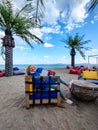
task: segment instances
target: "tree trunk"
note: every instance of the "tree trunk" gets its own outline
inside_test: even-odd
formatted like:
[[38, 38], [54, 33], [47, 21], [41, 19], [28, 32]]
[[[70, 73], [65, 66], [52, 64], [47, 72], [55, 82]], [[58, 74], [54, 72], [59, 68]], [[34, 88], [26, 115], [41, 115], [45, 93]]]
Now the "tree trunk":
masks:
[[13, 74], [13, 47], [10, 47], [6, 46], [5, 49], [5, 76], [12, 76]]
[[13, 74], [13, 47], [15, 47], [14, 38], [13, 39], [12, 34], [10, 30], [5, 30], [5, 35], [3, 39], [3, 45], [5, 48], [5, 76], [12, 76]]
[[71, 55], [71, 67], [74, 68], [75, 66], [75, 60], [74, 55]]
[[71, 51], [70, 55], [71, 53], [71, 67], [74, 68], [75, 66], [75, 57], [76, 53], [74, 48], [72, 48]]

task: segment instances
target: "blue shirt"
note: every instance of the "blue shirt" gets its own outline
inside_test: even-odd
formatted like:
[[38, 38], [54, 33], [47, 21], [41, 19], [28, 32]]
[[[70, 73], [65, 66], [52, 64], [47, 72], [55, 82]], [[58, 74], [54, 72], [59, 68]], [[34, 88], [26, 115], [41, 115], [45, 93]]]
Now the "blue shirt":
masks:
[[[44, 89], [45, 89], [49, 88], [49, 83], [54, 83], [58, 80], [56, 78], [52, 77], [51, 77], [49, 81], [49, 77], [47, 77], [42, 84]], [[43, 70], [43, 68], [37, 68], [36, 72], [29, 72], [28, 75], [31, 76], [40, 76]], [[34, 84], [36, 84], [35, 87], [38, 88], [40, 87], [41, 79], [42, 78], [35, 78], [35, 80]], [[46, 75], [49, 76], [49, 73]]]

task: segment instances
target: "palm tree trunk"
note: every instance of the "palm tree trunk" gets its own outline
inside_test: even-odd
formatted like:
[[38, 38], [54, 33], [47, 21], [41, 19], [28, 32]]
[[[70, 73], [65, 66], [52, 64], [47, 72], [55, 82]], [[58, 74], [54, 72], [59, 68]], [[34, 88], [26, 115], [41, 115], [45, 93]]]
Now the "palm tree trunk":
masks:
[[74, 55], [71, 55], [71, 67], [74, 68], [75, 66], [75, 60]]
[[12, 76], [13, 74], [13, 47], [6, 46], [5, 49], [5, 76]]
[[75, 57], [76, 53], [74, 48], [72, 48], [71, 51], [70, 55], [71, 53], [71, 67], [74, 68], [75, 66]]
[[13, 48], [15, 47], [14, 38], [13, 39], [12, 34], [10, 30], [5, 30], [5, 35], [3, 39], [2, 38], [3, 42], [3, 46], [5, 47], [5, 76], [12, 76], [13, 74]]

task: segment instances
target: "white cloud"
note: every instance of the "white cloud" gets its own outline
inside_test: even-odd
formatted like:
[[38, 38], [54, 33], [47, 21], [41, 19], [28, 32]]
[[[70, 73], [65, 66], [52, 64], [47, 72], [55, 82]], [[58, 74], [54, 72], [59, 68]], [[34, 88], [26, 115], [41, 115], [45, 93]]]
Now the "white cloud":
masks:
[[14, 8], [18, 8], [18, 9], [24, 6], [25, 4], [26, 2], [27, 4], [27, 0], [22, 0], [18, 2], [17, 0], [13, 0], [13, 4]]
[[70, 11], [66, 13], [68, 14], [64, 17], [68, 20], [66, 20], [66, 26], [67, 24], [66, 29], [70, 31], [72, 30], [72, 29], [80, 27], [84, 25], [83, 23], [84, 23], [85, 18], [87, 18], [88, 14], [86, 12], [85, 8], [86, 4], [90, 1], [88, 0], [84, 0], [80, 1], [74, 0], [69, 0], [68, 6], [69, 4], [69, 10], [67, 11]]
[[34, 59], [36, 59], [36, 56], [31, 57]]
[[61, 57], [64, 59], [66, 59], [66, 56]]
[[59, 11], [56, 7], [56, 1], [54, 0], [55, 1], [51, 0], [53, 1], [47, 0], [45, 7], [45, 15], [44, 22], [48, 23], [49, 24], [56, 24], [57, 20], [59, 16]]
[[94, 53], [98, 52], [98, 49], [91, 49], [86, 52], [93, 53], [94, 51]]
[[[41, 28], [35, 28], [31, 30], [30, 29], [31, 33], [32, 33], [41, 39], [42, 39], [43, 35], [46, 34], [52, 33], [53, 34], [58, 34], [62, 33], [60, 30], [61, 26], [60, 28], [60, 25], [55, 25], [46, 27], [45, 26], [40, 29]], [[45, 40], [47, 40], [51, 39], [51, 37], [47, 37], [49, 38]]]
[[33, 34], [40, 38], [42, 38], [43, 33], [42, 32], [40, 28], [35, 28], [31, 30], [30, 30]]
[[[49, 24], [56, 25], [59, 19], [61, 23], [62, 22], [66, 24], [65, 25], [66, 29], [70, 31], [71, 30], [75, 28], [81, 27], [82, 26], [84, 25], [83, 23], [85, 19], [86, 17], [87, 19], [88, 13], [87, 15], [86, 10], [85, 8], [88, 3], [90, 0], [72, 0], [64, 1], [66, 0], [61, 0], [59, 1], [56, 0], [52, 1], [47, 1], [46, 8], [46, 13], [45, 17], [46, 21], [44, 22], [47, 22]], [[80, 23], [82, 23], [81, 26], [80, 26]]]
[[15, 49], [23, 50], [28, 49], [23, 46], [16, 46]]
[[94, 18], [97, 22], [98, 18], [98, 12], [94, 17]]
[[53, 28], [51, 27], [43, 27], [42, 30], [43, 33], [51, 33], [53, 30]]
[[[45, 2], [45, 15], [43, 19], [43, 24], [44, 22], [52, 26], [43, 27], [41, 30], [37, 28], [32, 30], [32, 32], [40, 38], [42, 38], [43, 34], [46, 33], [56, 33], [56, 34], [60, 33], [61, 29], [60, 31], [61, 27], [58, 24], [58, 20], [64, 24], [65, 22], [65, 29], [67, 29], [69, 31], [73, 30], [74, 28], [78, 28], [82, 26], [84, 26], [84, 20], [87, 18], [88, 14], [87, 15], [86, 10], [85, 8], [87, 4], [88, 4], [90, 0], [66, 0], [68, 1], [63, 0], [57, 1], [59, 0], [47, 0], [47, 2]], [[20, 7], [24, 4], [22, 3], [26, 3], [26, 0], [24, 0], [21, 2], [19, 2], [19, 5], [18, 5], [17, 0], [12, 0], [17, 3], [17, 5]], [[98, 18], [96, 15], [95, 18], [97, 17]], [[34, 2], [33, 3], [34, 5]]]
[[97, 20], [98, 22], [98, 11], [95, 15], [93, 20], [91, 20], [91, 23], [94, 24]]
[[44, 56], [44, 58], [49, 58], [49, 56]]
[[80, 23], [82, 24], [76, 23], [70, 23], [66, 25], [65, 29], [68, 29], [66, 30], [67, 32], [73, 30], [75, 28], [80, 28], [86, 24], [87, 23]]
[[44, 27], [42, 28], [42, 32], [45, 33], [52, 33], [59, 34], [60, 32], [60, 27], [61, 29], [60, 25], [51, 25], [53, 26]]
[[92, 20], [91, 19], [91, 23], [94, 24], [94, 21]]
[[54, 45], [49, 43], [44, 43], [44, 47], [48, 48], [49, 47], [54, 47]]
[[88, 63], [88, 62], [87, 58], [85, 61], [82, 57], [82, 59], [77, 59], [76, 62], [77, 64], [81, 63], [79, 64], [84, 63]]
[[46, 36], [45, 39], [47, 40], [51, 40], [53, 38], [50, 36]]

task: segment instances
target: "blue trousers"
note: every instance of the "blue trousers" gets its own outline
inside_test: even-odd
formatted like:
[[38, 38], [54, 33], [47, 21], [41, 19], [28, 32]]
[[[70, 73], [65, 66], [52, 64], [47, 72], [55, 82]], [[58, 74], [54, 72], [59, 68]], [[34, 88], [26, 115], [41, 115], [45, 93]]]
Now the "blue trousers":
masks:
[[[65, 95], [62, 89], [60, 87], [60, 95], [64, 100], [65, 96]], [[66, 81], [62, 78], [60, 76], [60, 83], [62, 83], [62, 84], [66, 85]], [[58, 86], [59, 85], [51, 85], [50, 87], [56, 90], [57, 90]]]

